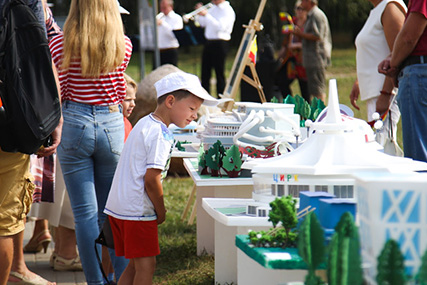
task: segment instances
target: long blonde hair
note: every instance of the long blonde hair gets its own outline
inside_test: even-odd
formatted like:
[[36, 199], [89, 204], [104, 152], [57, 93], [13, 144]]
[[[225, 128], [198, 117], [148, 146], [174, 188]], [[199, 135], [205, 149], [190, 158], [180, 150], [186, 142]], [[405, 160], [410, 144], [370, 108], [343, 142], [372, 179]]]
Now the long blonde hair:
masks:
[[98, 77], [103, 73], [111, 72], [121, 64], [125, 55], [125, 43], [123, 26], [116, 0], [72, 0], [68, 17], [64, 25], [64, 54], [61, 67], [63, 69], [69, 69], [73, 57], [80, 57], [82, 73], [82, 77]]

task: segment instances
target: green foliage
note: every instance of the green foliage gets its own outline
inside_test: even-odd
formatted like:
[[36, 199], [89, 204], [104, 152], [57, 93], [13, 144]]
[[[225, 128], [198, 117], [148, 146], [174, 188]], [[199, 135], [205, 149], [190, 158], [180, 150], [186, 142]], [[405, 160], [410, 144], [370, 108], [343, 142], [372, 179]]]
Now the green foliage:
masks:
[[405, 284], [406, 280], [404, 270], [404, 258], [400, 250], [398, 243], [390, 238], [386, 243], [378, 258], [377, 273], [377, 278], [376, 276], [377, 283], [381, 285], [385, 284], [390, 285], [398, 285]]
[[271, 98], [270, 102], [273, 103], [279, 103], [279, 101], [274, 95], [273, 98]]
[[274, 228], [280, 221], [283, 227], [287, 229], [291, 229], [297, 226], [298, 221], [296, 215], [296, 200], [290, 195], [286, 196], [283, 196], [274, 200], [270, 203], [271, 209], [269, 216], [269, 220], [273, 223]]
[[221, 142], [218, 140], [207, 152], [206, 157], [205, 155], [206, 163], [206, 164], [210, 169], [215, 170], [220, 170], [220, 169], [222, 165], [222, 159], [224, 155], [225, 151], [225, 150]]
[[320, 278], [315, 275], [315, 271], [318, 266], [324, 261], [325, 252], [324, 237], [324, 232], [316, 216], [313, 212], [310, 212], [305, 218], [301, 225], [299, 230], [298, 241], [298, 252], [308, 266], [309, 272], [306, 278], [305, 284], [322, 284]]
[[182, 146], [186, 144], [191, 144], [191, 142], [185, 141], [178, 141], [177, 143], [176, 141], [175, 147], [180, 151], [186, 151], [186, 149]]
[[293, 97], [294, 96], [289, 95], [285, 98], [284, 103], [289, 104], [294, 104], [294, 113], [300, 115], [300, 125], [301, 127], [305, 126], [305, 120], [309, 119], [315, 121], [317, 117], [320, 113], [325, 107], [324, 102], [320, 100], [315, 97], [312, 100], [310, 105], [304, 98], [297, 94]]
[[202, 168], [206, 168], [207, 166], [206, 162], [206, 158], [207, 150], [206, 152], [202, 151], [201, 154], [199, 151], [198, 161], [198, 165]]
[[[296, 215], [296, 201], [291, 195], [285, 196], [276, 199], [270, 203], [271, 209], [269, 213], [269, 219], [273, 224], [274, 229], [271, 229], [267, 232], [263, 231], [257, 232], [253, 231], [249, 233], [249, 238], [251, 243], [256, 246], [263, 246], [267, 245], [268, 247], [273, 246], [288, 247], [295, 246], [295, 242], [297, 238], [297, 233], [292, 231], [296, 226], [298, 222]], [[276, 227], [280, 221], [282, 227]]]
[[351, 284], [362, 284], [363, 280], [363, 275], [361, 267], [359, 238], [358, 234], [358, 230], [354, 223], [352, 215], [348, 212], [347, 212], [342, 215], [340, 220], [335, 228], [335, 232], [329, 245], [328, 272], [328, 281], [330, 285]]
[[186, 204], [193, 186], [193, 180], [189, 177], [184, 178], [168, 177], [163, 180], [163, 184], [165, 204], [167, 211], [165, 222], [159, 226], [159, 240], [161, 252], [157, 259], [156, 271], [154, 276], [153, 283], [157, 285], [163, 284], [172, 285], [184, 284], [205, 285], [214, 283], [214, 257], [206, 255], [198, 256], [197, 253], [196, 224], [188, 225], [186, 220], [181, 220], [182, 211]]
[[417, 277], [418, 284], [423, 284], [423, 285], [427, 284], [427, 250], [426, 250], [421, 260], [421, 265], [418, 272]]
[[250, 243], [257, 247], [283, 247], [281, 248], [291, 247], [295, 246], [295, 244], [297, 237], [297, 233], [290, 231], [292, 232], [287, 233], [286, 229], [282, 228], [275, 228], [268, 231], [250, 231], [248, 235], [249, 237]]
[[315, 97], [313, 97], [310, 106], [311, 111], [309, 116], [308, 118], [313, 121], [315, 121], [322, 110], [326, 107], [323, 101]]
[[223, 168], [227, 173], [229, 177], [236, 177], [239, 175], [237, 174], [241, 172], [241, 166], [243, 162], [242, 159], [242, 155], [240, 152], [238, 147], [234, 145], [233, 144], [231, 148], [225, 152], [225, 154], [222, 159], [222, 166]]

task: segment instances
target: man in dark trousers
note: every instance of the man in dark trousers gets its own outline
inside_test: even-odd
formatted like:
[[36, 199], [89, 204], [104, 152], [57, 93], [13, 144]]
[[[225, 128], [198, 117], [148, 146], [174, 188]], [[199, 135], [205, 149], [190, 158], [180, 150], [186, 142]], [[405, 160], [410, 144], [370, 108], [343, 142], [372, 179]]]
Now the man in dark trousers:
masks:
[[[210, 86], [211, 72], [212, 68], [215, 70], [217, 83], [216, 84], [217, 94], [222, 94], [225, 87], [225, 76], [224, 72], [225, 68], [225, 62], [228, 49], [228, 43], [231, 38], [233, 27], [235, 20], [235, 13], [229, 2], [224, 0], [213, 0], [212, 3], [214, 6], [208, 10], [204, 10], [199, 13], [197, 19], [201, 26], [205, 28], [204, 34], [206, 39], [202, 57], [202, 78], [201, 82], [203, 87], [210, 93]], [[196, 4], [196, 9], [202, 7], [201, 3]]]

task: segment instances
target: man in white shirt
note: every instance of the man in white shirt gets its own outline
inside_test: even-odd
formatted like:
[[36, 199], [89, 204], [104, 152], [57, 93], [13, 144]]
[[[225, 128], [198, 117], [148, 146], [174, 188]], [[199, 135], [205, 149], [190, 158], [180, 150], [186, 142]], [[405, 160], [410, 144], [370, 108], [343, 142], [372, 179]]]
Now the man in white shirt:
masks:
[[161, 65], [168, 64], [172, 64], [177, 66], [178, 60], [178, 53], [179, 43], [173, 32], [175, 30], [179, 30], [183, 29], [183, 21], [181, 16], [175, 13], [173, 9], [174, 1], [172, 0], [160, 0], [160, 12], [157, 16], [158, 34], [158, 44], [160, 51], [160, 59]]
[[[201, 26], [205, 28], [204, 34], [207, 41], [206, 41], [202, 57], [202, 85], [210, 94], [210, 87], [211, 69], [215, 69], [217, 83], [216, 84], [217, 94], [222, 94], [225, 87], [225, 77], [224, 73], [225, 67], [225, 62], [228, 49], [228, 43], [230, 39], [235, 19], [235, 13], [229, 2], [224, 0], [213, 0], [211, 3], [215, 5], [210, 9], [201, 11], [198, 15], [198, 19], [197, 19]], [[196, 9], [202, 6], [202, 3], [196, 4]]]

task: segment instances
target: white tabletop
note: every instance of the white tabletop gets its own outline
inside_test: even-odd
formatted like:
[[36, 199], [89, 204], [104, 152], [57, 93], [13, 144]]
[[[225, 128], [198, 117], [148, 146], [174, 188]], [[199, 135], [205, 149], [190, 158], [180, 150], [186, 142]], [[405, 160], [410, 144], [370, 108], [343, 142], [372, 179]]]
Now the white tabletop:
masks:
[[246, 209], [246, 206], [251, 203], [255, 203], [254, 199], [228, 198], [203, 198], [202, 206], [211, 217], [217, 221], [227, 226], [262, 226], [271, 227], [273, 226], [272, 222], [268, 221], [269, 217], [258, 217], [247, 215], [244, 213], [240, 212], [240, 210]]
[[222, 177], [212, 177], [209, 175], [200, 175], [198, 171], [198, 158], [184, 158], [183, 160], [184, 166], [192, 178], [196, 186], [230, 186], [249, 185], [249, 186], [253, 185], [253, 181], [251, 177], [244, 177], [230, 178], [226, 175]]

